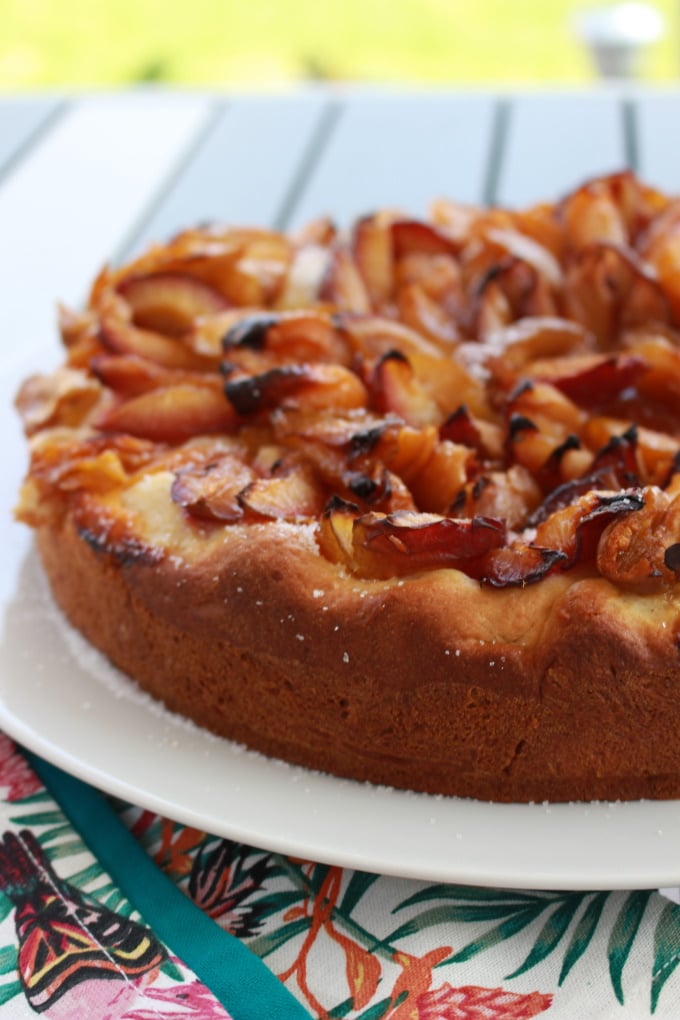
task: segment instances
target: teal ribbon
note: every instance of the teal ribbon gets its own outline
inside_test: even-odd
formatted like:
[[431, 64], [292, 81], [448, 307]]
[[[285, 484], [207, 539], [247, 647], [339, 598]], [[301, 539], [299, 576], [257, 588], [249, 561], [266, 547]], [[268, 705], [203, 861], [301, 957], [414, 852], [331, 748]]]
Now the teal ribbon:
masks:
[[105, 797], [95, 789], [25, 750], [27, 759], [88, 847], [157, 936], [210, 990], [235, 1020], [310, 1020], [310, 1015], [259, 958], [240, 941], [220, 927], [190, 901], [157, 866], [121, 821]]

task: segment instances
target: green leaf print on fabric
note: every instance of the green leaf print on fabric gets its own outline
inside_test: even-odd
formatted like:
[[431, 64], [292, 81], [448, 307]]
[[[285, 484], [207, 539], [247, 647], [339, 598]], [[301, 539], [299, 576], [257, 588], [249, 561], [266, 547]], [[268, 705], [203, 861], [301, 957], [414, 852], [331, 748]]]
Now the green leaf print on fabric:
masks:
[[550, 955], [558, 946], [573, 920], [582, 903], [582, 898], [579, 894], [566, 899], [548, 918], [536, 939], [530, 952], [520, 967], [507, 976], [510, 979], [518, 976], [526, 972]]
[[605, 892], [601, 892], [594, 895], [585, 910], [575, 928], [566, 950], [559, 978], [558, 984], [562, 985], [572, 968], [583, 955], [587, 949], [593, 937], [609, 894]]
[[680, 962], [680, 906], [670, 902], [663, 909], [656, 926], [654, 942], [654, 957], [651, 996], [651, 1008], [653, 1013], [658, 1003], [662, 988]]
[[344, 913], [351, 914], [354, 909], [373, 884], [377, 881], [378, 876], [367, 872], [354, 871], [352, 875], [345, 891], [339, 904], [339, 910]]
[[6, 974], [15, 972], [17, 965], [17, 947], [11, 946], [0, 950], [0, 974], [4, 975]]
[[311, 926], [311, 918], [301, 918], [285, 925], [274, 932], [254, 938], [248, 942], [249, 948], [259, 956], [264, 958], [298, 935], [308, 931]]
[[[507, 980], [515, 979], [554, 955], [562, 957], [557, 987], [562, 985], [584, 955], [595, 938], [606, 937], [606, 957], [612, 990], [618, 1001], [624, 1005], [623, 972], [635, 945], [639, 929], [653, 890], [633, 891], [626, 896], [613, 919], [603, 922], [604, 908], [622, 894], [606, 892], [530, 892], [491, 890], [440, 885], [423, 889], [395, 907], [395, 913], [422, 903], [437, 903], [418, 913], [392, 932], [388, 939], [396, 941], [425, 930], [430, 926], [451, 923], [478, 924], [499, 921], [465, 944], [440, 965], [462, 964], [482, 953], [491, 951], [546, 917], [523, 961], [506, 976]], [[655, 1012], [664, 985], [680, 962], [680, 907], [670, 904], [664, 908], [656, 927], [654, 968], [651, 980], [650, 1009]]]
[[622, 985], [622, 975], [648, 902], [652, 894], [651, 891], [635, 891], [628, 896], [620, 910], [611, 932], [608, 944], [609, 971], [613, 989], [619, 1002], [623, 1004], [624, 996]]
[[468, 961], [477, 955], [509, 939], [533, 923], [539, 914], [539, 910], [535, 907], [528, 908], [524, 907], [499, 925], [477, 938], [451, 957], [449, 962], [455, 963]]
[[22, 987], [20, 981], [13, 981], [0, 986], [0, 1006], [12, 1000], [17, 996], [22, 994]]

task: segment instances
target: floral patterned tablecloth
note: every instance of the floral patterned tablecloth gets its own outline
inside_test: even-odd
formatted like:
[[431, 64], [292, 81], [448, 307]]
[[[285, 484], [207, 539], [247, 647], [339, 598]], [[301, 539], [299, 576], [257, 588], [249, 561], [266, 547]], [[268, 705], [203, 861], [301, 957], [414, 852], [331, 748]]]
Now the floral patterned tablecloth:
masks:
[[542, 1016], [565, 1019], [680, 1017], [680, 906], [655, 890], [561, 892], [504, 890], [427, 883], [369, 874], [288, 857], [216, 837], [109, 798], [24, 751], [0, 733], [0, 1020], [35, 1016], [97, 1020], [265, 1020], [312, 1017], [342, 1020], [514, 1020]]

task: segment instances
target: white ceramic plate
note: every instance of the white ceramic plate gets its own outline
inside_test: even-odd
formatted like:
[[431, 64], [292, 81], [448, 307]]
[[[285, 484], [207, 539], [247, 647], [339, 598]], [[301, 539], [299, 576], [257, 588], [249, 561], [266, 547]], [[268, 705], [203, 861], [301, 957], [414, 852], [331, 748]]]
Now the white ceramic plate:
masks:
[[607, 889], [680, 885], [680, 805], [679, 801], [576, 805], [499, 805], [415, 794], [340, 780], [270, 760], [212, 736], [165, 711], [114, 670], [68, 626], [52, 603], [25, 528], [13, 523], [9, 513], [23, 467], [25, 448], [8, 401], [23, 368], [18, 364], [0, 379], [0, 425], [3, 437], [3, 469], [0, 473], [0, 546], [4, 563], [0, 575], [0, 725], [15, 739], [62, 768], [104, 790], [188, 824], [264, 848], [369, 871], [437, 881], [525, 888]]

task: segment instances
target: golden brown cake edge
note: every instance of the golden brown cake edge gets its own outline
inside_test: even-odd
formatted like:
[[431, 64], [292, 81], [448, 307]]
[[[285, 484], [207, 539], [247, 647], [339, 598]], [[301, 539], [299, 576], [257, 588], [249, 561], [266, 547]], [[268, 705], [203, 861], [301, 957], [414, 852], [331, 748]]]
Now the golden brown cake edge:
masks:
[[[501, 801], [664, 798], [680, 796], [680, 701], [677, 697], [677, 623], [660, 627], [651, 602], [641, 610], [600, 579], [555, 578], [522, 594], [525, 623], [553, 601], [539, 630], [527, 630], [514, 641], [486, 641], [493, 619], [465, 620], [465, 593], [456, 570], [394, 583], [359, 583], [320, 561], [279, 527], [234, 532], [216, 572], [210, 560], [188, 564], [165, 557], [157, 564], [132, 559], [124, 565], [109, 552], [96, 551], [67, 516], [61, 524], [38, 529], [38, 547], [56, 600], [76, 628], [146, 691], [203, 727], [267, 755], [353, 779], [423, 791]], [[505, 593], [477, 590], [476, 605], [510, 624]], [[379, 620], [382, 640], [377, 644], [373, 630]]]

